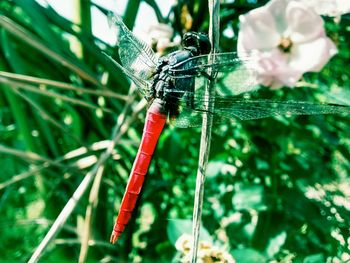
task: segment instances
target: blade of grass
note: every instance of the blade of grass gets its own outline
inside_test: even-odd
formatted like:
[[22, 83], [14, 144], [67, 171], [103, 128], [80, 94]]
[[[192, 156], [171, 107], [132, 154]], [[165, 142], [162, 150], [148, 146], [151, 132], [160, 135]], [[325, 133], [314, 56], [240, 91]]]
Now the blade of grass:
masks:
[[[32, 128], [28, 119], [26, 115], [26, 111], [23, 104], [19, 98], [12, 92], [10, 86], [3, 84], [2, 86], [5, 97], [8, 102], [19, 133], [22, 137], [25, 146], [29, 151], [36, 152], [41, 152], [38, 148], [33, 138], [31, 131]], [[45, 186], [41, 174], [37, 173], [35, 176], [35, 184], [39, 192], [43, 195], [45, 195]], [[7, 69], [7, 65], [4, 60], [0, 60], [0, 70], [4, 70]], [[1, 29], [1, 36], [3, 36], [6, 32]], [[3, 42], [2, 43], [5, 47], [7, 43]]]
[[[37, 140], [37, 138], [33, 138], [36, 148], [36, 150], [40, 151], [40, 154], [48, 156], [52, 154], [56, 157], [60, 155], [57, 144], [52, 131], [51, 131], [47, 122], [40, 118], [36, 111], [32, 114], [32, 109], [25, 104], [25, 114], [27, 119], [29, 119], [28, 124], [33, 132], [38, 135], [42, 136], [43, 140]], [[11, 35], [4, 31], [1, 38], [3, 45], [8, 64], [11, 69], [17, 72], [27, 72], [27, 70], [31, 70], [27, 60], [23, 59], [20, 54], [20, 49], [16, 48], [16, 44], [13, 43], [13, 39]], [[38, 101], [41, 99], [34, 95], [30, 97], [34, 101]], [[14, 94], [15, 92], [18, 96], [18, 92], [13, 90]], [[46, 111], [50, 112], [47, 106]], [[30, 114], [31, 118], [28, 118]], [[35, 55], [32, 57], [36, 57]]]
[[[115, 245], [114, 247], [111, 243], [97, 240], [91, 240], [93, 239], [89, 240], [88, 245], [91, 246], [103, 248], [107, 248], [112, 250], [115, 249]], [[68, 246], [75, 245], [79, 245], [80, 241], [79, 239], [75, 239], [71, 238], [73, 239], [56, 239], [54, 243], [57, 245], [70, 245]], [[118, 262], [116, 261], [109, 261], [111, 260], [105, 261], [101, 260], [100, 262]]]
[[[62, 210], [52, 226], [42, 241], [32, 255], [28, 263], [34, 263], [38, 261], [44, 251], [51, 242], [60, 231], [62, 227], [75, 208], [79, 200], [80, 200], [92, 181], [95, 176], [110, 156], [111, 155], [116, 144], [125, 133], [136, 117], [138, 115], [139, 111], [134, 111], [132, 116], [130, 118], [126, 118], [126, 113], [130, 110], [133, 99], [129, 99], [131, 100], [126, 104], [123, 114], [120, 115], [117, 123], [115, 126], [112, 137], [113, 139], [104, 153], [100, 157], [97, 162], [94, 166], [86, 175], [63, 209]], [[139, 102], [144, 104], [144, 101]], [[142, 107], [139, 107], [141, 111]]]
[[53, 165], [58, 165], [56, 161], [49, 159], [45, 157], [41, 156], [35, 152], [23, 151], [8, 147], [5, 146], [0, 144], [0, 152], [3, 153], [15, 156], [22, 159], [26, 160], [29, 162], [40, 162], [47, 163]]
[[123, 16], [123, 20], [126, 26], [130, 29], [132, 29], [134, 26], [137, 14], [140, 7], [141, 0], [136, 0], [132, 1], [128, 1], [125, 12]]
[[45, 45], [35, 36], [27, 30], [20, 26], [10, 19], [0, 14], [0, 26], [17, 38], [25, 42], [29, 45], [38, 50], [49, 58], [53, 60], [66, 67], [74, 72], [82, 78], [90, 82], [95, 85], [100, 86], [100, 83], [93, 74], [86, 69], [83, 69], [77, 65], [81, 64], [76, 60], [74, 62], [49, 48]]
[[84, 145], [84, 144], [79, 137], [75, 136], [75, 134], [71, 132], [71, 130], [64, 125], [63, 125], [56, 120], [52, 117], [39, 105], [33, 100], [29, 97], [22, 93], [16, 89], [13, 89], [13, 90], [17, 95], [21, 97], [30, 104], [33, 108], [37, 110], [40, 115], [41, 115], [43, 119], [49, 122], [54, 126], [61, 130], [66, 134], [72, 138], [76, 143], [80, 145]]
[[[89, 52], [89, 56], [95, 58], [95, 63], [99, 63], [105, 67], [107, 71], [111, 73], [111, 78], [119, 85], [128, 90], [129, 84], [125, 76], [119, 71], [115, 71], [115, 68], [108, 63], [107, 64], [105, 58], [100, 49], [95, 43], [99, 43], [108, 48], [106, 49], [112, 49], [112, 47], [90, 34], [85, 32], [79, 25], [75, 24], [61, 16], [57, 14], [53, 8], [49, 7], [45, 8], [38, 5], [38, 8], [42, 10], [40, 11], [45, 13], [47, 18], [49, 22], [54, 24], [64, 32], [68, 33], [78, 38], [83, 45], [85, 50]], [[106, 10], [102, 12], [107, 16], [108, 10], [104, 9], [93, 3], [91, 3], [91, 6], [95, 6], [104, 10]], [[107, 17], [106, 22], [107, 24]]]
[[[39, 225], [47, 227], [48, 226], [52, 225], [53, 221], [45, 218], [38, 218], [34, 219], [21, 219], [16, 221], [16, 225], [19, 226], [24, 226]], [[72, 225], [67, 224], [63, 227], [65, 231], [72, 234], [76, 234], [76, 227]], [[0, 223], [0, 228], [9, 227], [13, 226], [13, 221], [7, 220], [6, 221], [2, 220]]]
[[94, 214], [96, 208], [98, 203], [98, 198], [100, 186], [102, 180], [103, 170], [101, 170], [101, 172], [97, 174], [95, 178], [90, 192], [89, 199], [89, 203], [87, 207], [85, 217], [82, 236], [81, 239], [81, 246], [80, 251], [79, 258], [78, 262], [81, 263], [86, 262], [86, 260], [88, 253], [89, 246], [89, 242], [91, 239], [91, 230], [93, 222]]
[[[89, 39], [93, 39], [92, 28], [91, 6], [91, 0], [77, 0], [75, 1], [79, 4], [79, 8], [77, 8], [76, 16], [79, 17], [81, 27], [82, 31], [86, 34]], [[83, 59], [86, 64], [90, 66], [93, 65], [94, 61], [92, 60], [92, 56], [90, 56], [88, 48], [84, 46], [80, 39], [79, 39], [82, 49], [82, 53]]]
[[7, 87], [11, 87], [17, 89], [24, 89], [31, 92], [50, 97], [64, 101], [65, 101], [81, 106], [95, 110], [100, 110], [104, 112], [112, 114], [114, 113], [113, 111], [109, 109], [96, 106], [92, 104], [79, 99], [72, 98], [68, 96], [62, 95], [55, 92], [49, 91], [42, 89], [40, 89], [35, 86], [27, 84], [21, 83], [3, 78], [0, 78], [0, 82], [7, 84]]
[[52, 26], [48, 22], [44, 12], [43, 12], [37, 7], [41, 6], [35, 1], [20, 0], [16, 0], [17, 8], [22, 9], [21, 11], [25, 14], [27, 19], [23, 21], [25, 24], [30, 26], [31, 30], [37, 34], [40, 38], [47, 42], [51, 44], [51, 50], [62, 50], [63, 46], [62, 45], [62, 40], [58, 34], [54, 31]]
[[[204, 114], [203, 117], [201, 138], [200, 147], [199, 158], [196, 182], [195, 198], [194, 202], [193, 221], [192, 238], [191, 263], [197, 263], [197, 255], [199, 240], [200, 229], [204, 194], [204, 186], [206, 170], [210, 150], [211, 134], [213, 118], [212, 114]], [[212, 44], [211, 54], [215, 53], [218, 49], [219, 33], [219, 10], [220, 4], [218, 0], [208, 0], [210, 20], [209, 35], [210, 41]], [[205, 92], [209, 97], [214, 98], [215, 94], [215, 78], [207, 83]], [[207, 112], [213, 112], [214, 106], [214, 101], [210, 100], [206, 105], [203, 105]], [[208, 62], [212, 63], [214, 62], [212, 56]], [[215, 72], [208, 72], [209, 75], [214, 76]]]
[[30, 171], [27, 171], [13, 176], [8, 180], [2, 183], [0, 183], [0, 190], [2, 190], [11, 185], [19, 182], [30, 177], [35, 175], [50, 166], [50, 164], [45, 162], [42, 166], [35, 166], [34, 168], [30, 167]]
[[[98, 162], [90, 172], [88, 172], [63, 209], [59, 215], [42, 241], [32, 255], [28, 262], [29, 263], [39, 262], [38, 261], [44, 250], [48, 245], [54, 238], [62, 228], [68, 218], [71, 214], [81, 198], [89, 186], [91, 182], [94, 177], [99, 171], [103, 166], [104, 158], [100, 158], [99, 162]], [[101, 155], [104, 156], [106, 155]]]
[[166, 21], [163, 17], [162, 13], [158, 5], [155, 0], [145, 0], [145, 2], [149, 4], [149, 5], [154, 11], [156, 15], [157, 19], [159, 23], [166, 23]]
[[75, 91], [75, 92], [83, 94], [88, 94], [105, 97], [119, 99], [123, 101], [125, 101], [129, 98], [125, 95], [121, 95], [116, 93], [109, 90], [93, 90], [83, 87], [78, 86], [68, 83], [57, 81], [41, 78], [34, 77], [26, 75], [20, 74], [11, 73], [11, 72], [0, 71], [0, 77], [6, 78], [12, 80], [18, 80], [19, 85], [22, 82], [27, 82], [39, 85], [44, 85], [54, 87], [59, 89]]
[[[56, 159], [51, 162], [44, 162], [40, 165], [30, 165], [29, 168], [30, 170], [13, 176], [13, 177], [6, 181], [0, 184], [0, 190], [1, 190], [15, 183], [17, 183], [34, 175], [43, 170], [52, 166], [61, 166], [65, 168], [77, 168], [73, 165], [65, 165], [60, 163], [75, 158], [77, 158], [86, 154], [90, 151], [99, 151], [108, 148], [110, 141], [101, 141], [93, 144], [89, 147], [80, 147], [71, 151], [67, 153], [62, 157]], [[3, 145], [0, 145], [0, 152], [3, 153], [12, 155], [17, 156], [20, 158], [27, 153], [19, 152], [11, 148], [7, 147]]]

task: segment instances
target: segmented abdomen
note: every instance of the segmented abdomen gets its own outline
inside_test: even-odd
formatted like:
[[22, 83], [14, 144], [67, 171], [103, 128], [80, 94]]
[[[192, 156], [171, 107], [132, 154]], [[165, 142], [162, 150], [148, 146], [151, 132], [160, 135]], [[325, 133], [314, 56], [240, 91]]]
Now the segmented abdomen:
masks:
[[122, 201], [120, 209], [111, 235], [110, 242], [115, 243], [123, 231], [130, 218], [140, 192], [149, 167], [150, 162], [158, 140], [163, 129], [167, 118], [164, 108], [164, 101], [157, 99], [155, 99], [148, 111], [147, 114], [141, 142], [138, 152], [133, 165]]

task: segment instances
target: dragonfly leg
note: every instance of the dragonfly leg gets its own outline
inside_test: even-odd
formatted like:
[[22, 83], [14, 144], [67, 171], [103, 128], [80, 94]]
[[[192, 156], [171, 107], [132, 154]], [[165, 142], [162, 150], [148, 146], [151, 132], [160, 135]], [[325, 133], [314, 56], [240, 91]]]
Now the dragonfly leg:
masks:
[[210, 81], [212, 81], [214, 78], [205, 71], [201, 71], [200, 74], [201, 75], [206, 78]]

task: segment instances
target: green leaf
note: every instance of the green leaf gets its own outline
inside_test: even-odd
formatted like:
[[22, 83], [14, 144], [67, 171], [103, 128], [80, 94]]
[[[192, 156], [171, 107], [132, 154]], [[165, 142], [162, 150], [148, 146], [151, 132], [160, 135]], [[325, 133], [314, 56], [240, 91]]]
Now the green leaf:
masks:
[[324, 255], [322, 254], [314, 254], [316, 255], [311, 255], [304, 258], [303, 263], [322, 263], [326, 261]]
[[249, 248], [245, 248], [241, 249], [236, 249], [232, 251], [231, 252], [232, 256], [235, 258], [236, 262], [241, 263], [260, 263], [267, 262], [266, 258], [259, 252], [253, 249]]
[[262, 211], [266, 210], [267, 207], [264, 201], [264, 194], [265, 194], [263, 186], [259, 185], [239, 185], [237, 188], [236, 192], [233, 197], [232, 202], [235, 209], [240, 210], [246, 210], [253, 209], [258, 211]]
[[[168, 237], [171, 243], [175, 246], [175, 244], [179, 237], [184, 234], [188, 234], [191, 235], [192, 231], [192, 221], [190, 220], [172, 220], [171, 222], [170, 220], [167, 226], [167, 231]], [[200, 240], [211, 242], [212, 242], [212, 239], [210, 235], [206, 229], [201, 225], [200, 232]]]
[[173, 164], [175, 165], [171, 165], [175, 167], [178, 163], [179, 165], [179, 156], [180, 156], [184, 149], [182, 142], [181, 137], [177, 131], [173, 129], [168, 129], [162, 134], [161, 139], [162, 144], [159, 151], [162, 156], [164, 156], [169, 163]]
[[226, 163], [222, 161], [210, 161], [208, 164], [206, 173], [208, 178], [215, 177], [221, 173], [222, 172], [222, 168], [226, 165]]
[[281, 248], [284, 244], [286, 240], [287, 236], [286, 231], [282, 231], [281, 233], [274, 237], [269, 240], [269, 243], [266, 249], [266, 254], [269, 258], [273, 258], [273, 256], [279, 252], [280, 252]]

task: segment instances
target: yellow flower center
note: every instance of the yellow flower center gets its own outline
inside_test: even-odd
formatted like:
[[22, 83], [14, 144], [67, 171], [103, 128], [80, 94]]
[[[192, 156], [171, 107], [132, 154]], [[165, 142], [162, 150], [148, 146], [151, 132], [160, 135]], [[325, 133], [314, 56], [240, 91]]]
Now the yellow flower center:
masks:
[[292, 40], [288, 37], [282, 37], [278, 46], [278, 47], [281, 51], [285, 53], [289, 53], [293, 44]]

